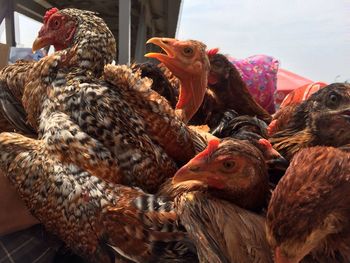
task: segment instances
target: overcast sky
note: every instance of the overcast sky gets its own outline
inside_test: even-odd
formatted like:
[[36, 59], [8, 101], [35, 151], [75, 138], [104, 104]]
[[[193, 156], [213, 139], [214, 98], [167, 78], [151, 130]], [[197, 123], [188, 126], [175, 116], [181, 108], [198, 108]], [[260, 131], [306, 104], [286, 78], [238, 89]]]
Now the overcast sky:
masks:
[[195, 39], [203, 41], [210, 48], [219, 47], [222, 52], [238, 58], [242, 58], [256, 54], [265, 54], [273, 56], [280, 60], [281, 67], [316, 81], [324, 81], [329, 82], [350, 80], [350, 0], [221, 0], [183, 0], [182, 9], [177, 35], [178, 39]]
[[[256, 54], [265, 54], [273, 56], [280, 60], [282, 67], [313, 80], [330, 82], [350, 80], [350, 0], [182, 0], [182, 10], [179, 19], [177, 37], [181, 39], [195, 39], [203, 41], [210, 48], [219, 47], [223, 53], [239, 58], [243, 58]], [[20, 30], [20, 39], [16, 41], [22, 46], [30, 47], [39, 29], [41, 24], [29, 18], [20, 15], [17, 19]], [[4, 34], [1, 35], [0, 42], [5, 42]], [[3, 29], [3, 24], [0, 28], [0, 36]]]

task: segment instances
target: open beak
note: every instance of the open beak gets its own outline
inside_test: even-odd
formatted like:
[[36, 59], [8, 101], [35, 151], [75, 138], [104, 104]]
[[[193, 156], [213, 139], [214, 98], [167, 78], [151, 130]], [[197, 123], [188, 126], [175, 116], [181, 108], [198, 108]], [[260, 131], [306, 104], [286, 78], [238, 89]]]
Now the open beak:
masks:
[[350, 109], [345, 109], [347, 110], [342, 111], [342, 113], [341, 113], [343, 117], [350, 121]]
[[178, 40], [171, 38], [159, 38], [155, 37], [150, 39], [146, 42], [147, 44], [151, 43], [156, 45], [160, 47], [165, 53], [149, 53], [145, 54], [145, 57], [152, 58], [154, 58], [165, 64], [166, 67], [176, 76], [181, 79], [186, 72], [183, 68], [183, 64], [176, 55], [175, 45], [174, 44], [179, 41]]
[[175, 53], [173, 49], [172, 43], [173, 43], [177, 40], [170, 38], [159, 38], [155, 37], [150, 39], [145, 43], [147, 44], [151, 43], [156, 45], [160, 47], [165, 53], [149, 53], [145, 54], [145, 57], [149, 58], [153, 58], [157, 59], [161, 62], [168, 64], [168, 63], [172, 64], [174, 63], [171, 63], [175, 57]]

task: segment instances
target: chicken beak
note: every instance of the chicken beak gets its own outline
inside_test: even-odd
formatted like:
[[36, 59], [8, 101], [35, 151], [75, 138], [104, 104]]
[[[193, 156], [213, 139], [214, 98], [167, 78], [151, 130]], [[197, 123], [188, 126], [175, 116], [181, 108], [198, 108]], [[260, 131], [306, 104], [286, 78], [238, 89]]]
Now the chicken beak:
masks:
[[271, 159], [266, 162], [268, 166], [269, 169], [285, 171], [288, 167], [289, 166], [289, 162], [282, 156], [281, 155], [276, 158]]
[[50, 39], [45, 37], [37, 37], [33, 43], [32, 47], [32, 51], [33, 53], [38, 50], [42, 48], [50, 45]]
[[178, 40], [170, 38], [159, 38], [155, 37], [148, 40], [146, 43], [147, 44], [151, 43], [156, 45], [160, 47], [165, 53], [149, 53], [145, 54], [145, 57], [150, 58], [154, 58], [165, 64], [165, 66], [169, 68], [174, 74], [175, 75], [180, 78], [184, 73], [184, 72], [182, 68], [182, 64], [179, 60], [176, 55], [175, 45], [174, 44], [179, 41]]
[[191, 160], [191, 161], [179, 169], [174, 176], [172, 180], [173, 184], [178, 184], [178, 183], [190, 180], [195, 180], [199, 177], [199, 173], [201, 170], [201, 163], [203, 162], [195, 161]]
[[145, 54], [145, 57], [149, 58], [153, 58], [157, 59], [161, 62], [168, 64], [172, 62], [175, 57], [175, 53], [173, 49], [172, 42], [173, 44], [176, 40], [175, 39], [167, 38], [159, 38], [155, 37], [150, 39], [146, 42], [146, 44], [150, 44], [150, 43], [154, 44], [158, 46], [163, 50], [164, 50], [166, 54], [160, 53], [149, 53]]
[[203, 168], [204, 164], [204, 162], [199, 160], [192, 160], [177, 171], [172, 180], [173, 185], [178, 184], [187, 181], [197, 181], [201, 182], [206, 185], [210, 186], [217, 189], [221, 189], [225, 187], [224, 179], [223, 177]]

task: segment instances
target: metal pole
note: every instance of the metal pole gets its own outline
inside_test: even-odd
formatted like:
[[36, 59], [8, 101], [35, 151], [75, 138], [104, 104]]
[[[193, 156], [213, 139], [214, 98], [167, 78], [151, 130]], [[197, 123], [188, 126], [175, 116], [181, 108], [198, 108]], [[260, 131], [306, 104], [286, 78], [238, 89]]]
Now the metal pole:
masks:
[[147, 29], [146, 22], [145, 13], [145, 9], [144, 5], [149, 3], [147, 2], [145, 3], [141, 3], [141, 7], [137, 32], [136, 44], [135, 51], [135, 58], [137, 62], [144, 62], [145, 60], [144, 54], [145, 54], [146, 33]]
[[16, 46], [15, 35], [14, 15], [14, 10], [13, 1], [9, 0], [8, 1], [8, 9], [5, 18], [6, 36], [6, 43], [11, 46]]
[[118, 55], [119, 53], [118, 62], [120, 64], [129, 64], [130, 62], [130, 46], [131, 40], [130, 42], [131, 34], [131, 0], [119, 0], [119, 36], [118, 41], [119, 45], [119, 50]]

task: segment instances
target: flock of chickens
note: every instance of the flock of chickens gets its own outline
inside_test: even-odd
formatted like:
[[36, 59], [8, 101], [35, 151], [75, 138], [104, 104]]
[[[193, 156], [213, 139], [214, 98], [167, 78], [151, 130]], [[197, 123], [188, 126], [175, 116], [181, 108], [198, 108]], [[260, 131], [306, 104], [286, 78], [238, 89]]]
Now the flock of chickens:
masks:
[[0, 145], [0, 168], [16, 188], [33, 215], [52, 233], [62, 239], [69, 248], [89, 262], [238, 262], [277, 262], [282, 263], [313, 262], [350, 262], [350, 84], [335, 83], [325, 87], [306, 100], [289, 105], [276, 113], [273, 118], [255, 102], [236, 69], [217, 49], [208, 51], [200, 41], [182, 41], [166, 38], [152, 38], [148, 42], [160, 47], [165, 52], [145, 54], [150, 58], [158, 59], [162, 64], [111, 65], [116, 53], [116, 41], [103, 20], [92, 12], [73, 9], [60, 10], [53, 8], [45, 14], [44, 23], [33, 45], [34, 50], [50, 45], [55, 47], [55, 52], [37, 62], [20, 61], [0, 71], [1, 124]]

